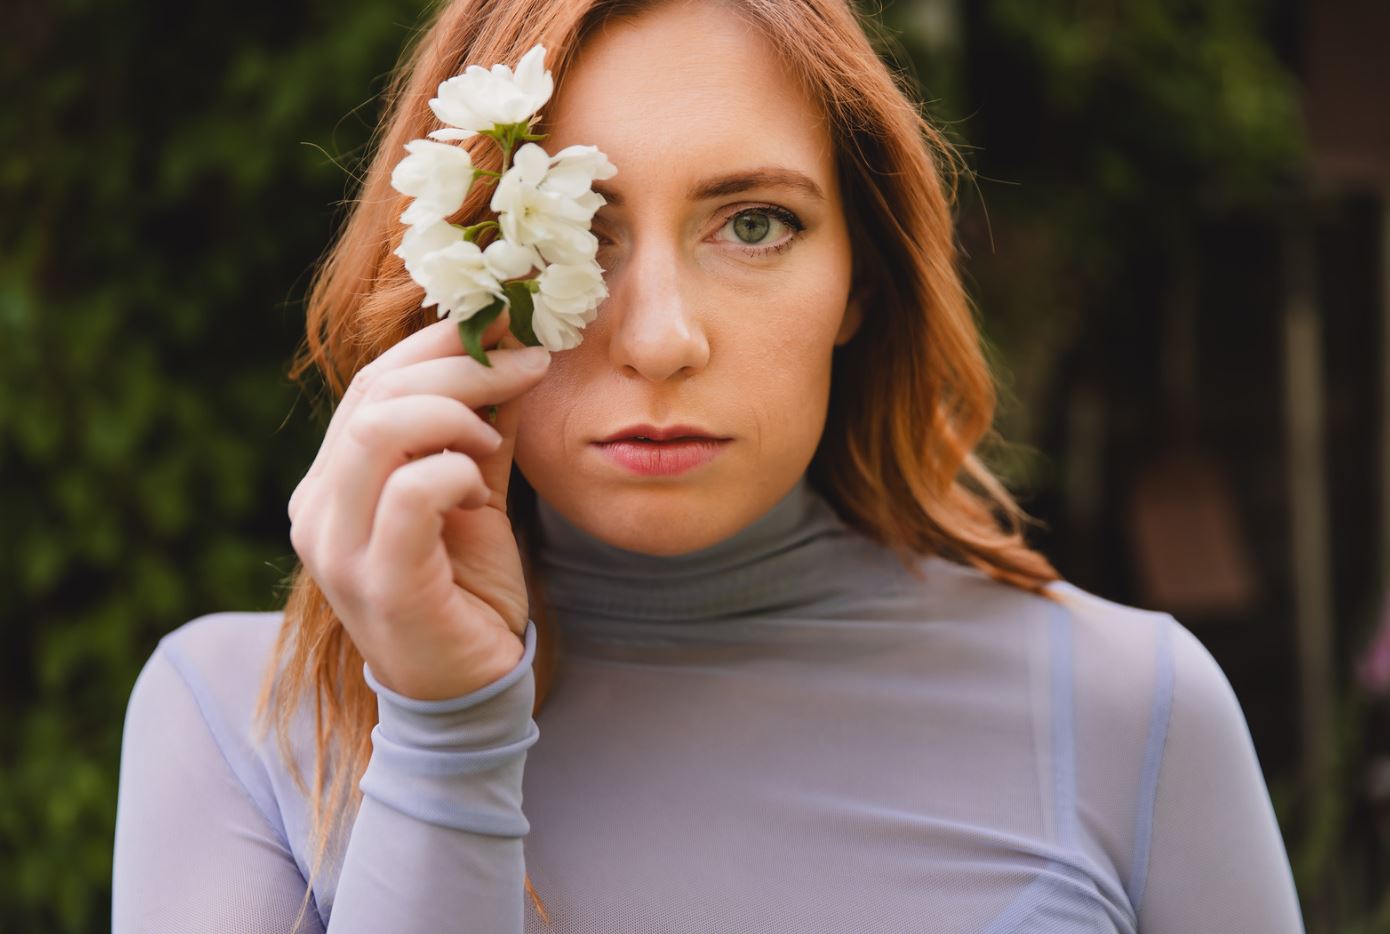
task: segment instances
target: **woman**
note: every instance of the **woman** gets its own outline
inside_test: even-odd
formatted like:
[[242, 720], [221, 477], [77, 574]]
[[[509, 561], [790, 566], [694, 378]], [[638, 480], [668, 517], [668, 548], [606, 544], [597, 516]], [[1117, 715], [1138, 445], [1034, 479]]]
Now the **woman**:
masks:
[[[636, 3], [626, 0], [456, 2], [444, 9], [400, 73], [365, 190], [311, 294], [306, 356], [341, 397], [318, 456], [288, 504], [301, 567], [284, 614], [219, 613], [193, 620], [162, 640], [140, 676], [127, 713], [115, 851], [114, 930], [333, 931], [1181, 932], [1302, 930], [1288, 861], [1241, 709], [1217, 663], [1171, 615], [1117, 605], [1068, 584], [1022, 540], [1024, 515], [974, 455], [993, 418], [993, 390], [956, 268], [945, 147], [876, 56], [852, 10], [837, 0]], [[492, 371], [465, 356], [454, 324], [437, 321], [395, 256], [402, 202], [387, 183], [405, 142], [436, 127], [426, 100], [467, 63], [509, 62], [541, 43], [558, 84], [540, 127], [548, 151], [592, 143], [618, 166], [593, 225], [610, 294], [574, 349], [521, 351], [498, 320], [485, 335]], [[498, 404], [495, 434], [477, 413]], [[486, 213], [474, 198], [458, 220]]]

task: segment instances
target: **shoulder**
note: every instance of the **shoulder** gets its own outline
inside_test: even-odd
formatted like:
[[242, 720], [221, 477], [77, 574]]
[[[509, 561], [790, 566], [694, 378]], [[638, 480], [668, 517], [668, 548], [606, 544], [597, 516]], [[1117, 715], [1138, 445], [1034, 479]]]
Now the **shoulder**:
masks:
[[1107, 599], [1066, 582], [1056, 582], [1049, 587], [1068, 611], [1074, 628], [1074, 643], [1079, 651], [1091, 651], [1100, 661], [1133, 673], [1145, 671], [1151, 674], [1155, 702], [1169, 706], [1177, 716], [1188, 716], [1192, 710], [1224, 714], [1228, 730], [1232, 714], [1240, 718], [1240, 708], [1233, 689], [1223, 669], [1201, 640], [1171, 613], [1130, 606]]
[[1096, 737], [1096, 749], [1134, 746], [1131, 760], [1143, 762], [1143, 778], [1151, 798], [1161, 764], [1163, 771], [1222, 768], [1221, 763], [1254, 761], [1252, 737], [1241, 705], [1224, 670], [1199, 638], [1171, 613], [1123, 605], [1067, 584], [1052, 585], [1069, 613], [1072, 625], [1072, 645], [1075, 661], [1074, 683], [1081, 734]]
[[223, 692], [233, 689], [261, 673], [259, 669], [267, 663], [283, 618], [281, 611], [263, 612], [222, 611], [206, 614], [189, 620], [162, 637], [152, 655], [162, 654], [191, 682]]
[[[282, 612], [226, 612], [209, 613], [190, 620], [162, 637], [146, 661], [133, 686], [127, 707], [124, 729], [127, 743], [137, 734], [167, 730], [165, 712], [171, 705], [192, 705], [225, 760], [239, 782], [273, 826], [281, 827], [272, 781], [253, 737], [252, 714], [282, 619]], [[177, 718], [174, 722], [189, 724], [186, 718]]]
[[[1191, 669], [1190, 647], [1201, 647], [1193, 635], [1168, 612], [1137, 607], [1112, 600], [1060, 580], [1047, 588], [1056, 599], [1051, 608], [1054, 681], [1065, 684], [1071, 695], [1078, 746], [1076, 752], [1083, 760], [1108, 761], [1107, 771], [1120, 762], [1129, 763], [1125, 770], [1154, 767], [1153, 758], [1161, 751], [1171, 714], [1179, 642], [1183, 645], [1182, 664]], [[1196, 666], [1199, 679], [1209, 680], [1212, 672]]]
[[281, 612], [244, 612], [229, 611], [206, 614], [192, 619], [162, 637], [147, 664], [147, 668], [162, 658], [174, 669], [195, 700], [214, 735], [226, 751], [240, 751], [249, 738], [251, 716], [282, 620]]
[[1011, 630], [1020, 625], [1034, 631], [1045, 630], [1054, 640], [1066, 635], [1066, 645], [1060, 648], [1103, 654], [1110, 663], [1126, 667], [1151, 663], [1155, 657], [1155, 648], [1165, 628], [1177, 623], [1169, 613], [1119, 603], [1064, 580], [1054, 580], [1046, 586], [1047, 596], [999, 580], [974, 567], [929, 555], [918, 565], [923, 575], [923, 584], [916, 593], [926, 613], [964, 620], [974, 627], [998, 622]]
[[[923, 584], [912, 594], [913, 611], [928, 620], [945, 622], [953, 634], [996, 649], [1009, 671], [1025, 671], [1034, 686], [1049, 685], [1050, 700], [1034, 699], [1049, 706], [1062, 704], [1114, 733], [1127, 736], [1145, 729], [1156, 704], [1162, 705], [1165, 680], [1170, 680], [1175, 639], [1182, 638], [1183, 663], [1191, 667], [1191, 647], [1201, 645], [1167, 612], [1142, 608], [1112, 600], [1063, 580], [1051, 581], [1043, 595], [996, 579], [977, 568], [930, 556], [922, 562]], [[1209, 670], [1198, 675], [1209, 679]]]
[[1078, 661], [1091, 660], [1107, 668], [1131, 675], [1154, 672], [1163, 663], [1175, 628], [1183, 628], [1170, 613], [1125, 604], [1083, 589], [1069, 582], [1059, 580], [1051, 583], [1047, 589], [1055, 599], [1047, 601], [1054, 607], [1052, 613], [1065, 621], [1071, 649]]

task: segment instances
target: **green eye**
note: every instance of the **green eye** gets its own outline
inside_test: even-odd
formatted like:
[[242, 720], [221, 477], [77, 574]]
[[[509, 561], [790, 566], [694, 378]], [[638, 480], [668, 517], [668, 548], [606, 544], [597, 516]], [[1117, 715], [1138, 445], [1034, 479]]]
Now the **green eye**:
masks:
[[734, 231], [739, 238], [745, 242], [756, 243], [764, 239], [770, 227], [770, 219], [764, 212], [749, 211], [736, 216], [733, 221]]
[[[755, 255], [782, 252], [792, 246], [806, 227], [798, 216], [783, 208], [769, 205], [739, 211], [726, 221], [726, 226], [732, 226], [737, 243], [744, 244], [745, 252]], [[767, 243], [773, 221], [788, 229], [790, 235], [775, 243]]]

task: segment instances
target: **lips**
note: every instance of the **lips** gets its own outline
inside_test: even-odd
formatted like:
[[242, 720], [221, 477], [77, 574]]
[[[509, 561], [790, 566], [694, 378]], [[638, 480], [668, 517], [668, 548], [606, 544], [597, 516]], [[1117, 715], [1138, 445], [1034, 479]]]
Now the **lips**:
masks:
[[644, 423], [625, 427], [601, 439], [597, 443], [610, 443], [618, 441], [644, 441], [656, 443], [680, 440], [727, 440], [697, 426], [681, 424], [659, 427]]
[[596, 444], [597, 450], [610, 462], [634, 475], [650, 477], [672, 476], [690, 471], [714, 460], [731, 443], [731, 439], [718, 439], [706, 437], [649, 441], [619, 439]]

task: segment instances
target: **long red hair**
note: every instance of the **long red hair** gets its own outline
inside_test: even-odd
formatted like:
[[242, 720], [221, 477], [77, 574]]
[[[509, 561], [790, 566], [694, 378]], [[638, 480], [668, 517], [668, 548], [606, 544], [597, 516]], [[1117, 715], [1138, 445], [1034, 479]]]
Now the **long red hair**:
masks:
[[[910, 569], [922, 555], [936, 554], [1043, 597], [1059, 572], [1023, 539], [1030, 518], [979, 457], [984, 445], [1002, 443], [992, 427], [997, 400], [994, 380], [958, 269], [954, 212], [961, 165], [953, 147], [923, 116], [913, 91], [874, 49], [875, 22], [846, 0], [726, 0], [726, 5], [763, 32], [829, 119], [853, 247], [856, 282], [870, 283], [864, 320], [854, 339], [836, 349], [826, 429], [808, 470], [808, 479], [849, 525], [891, 548]], [[343, 229], [315, 272], [308, 300], [305, 338], [289, 374], [295, 379], [314, 369], [337, 400], [361, 366], [436, 317], [392, 250], [400, 243], [405, 200], [388, 182], [405, 144], [439, 126], [427, 104], [441, 83], [471, 64], [514, 63], [535, 44], [545, 45], [558, 96], [584, 38], [604, 21], [637, 16], [655, 0], [454, 0], [441, 6], [397, 66], [387, 89], [385, 114], [373, 137], [374, 151]], [[316, 734], [312, 812], [313, 868], [300, 913], [301, 920], [331, 836], [347, 827], [360, 802], [358, 783], [369, 761], [376, 699], [363, 680], [361, 656], [312, 577], [300, 566], [292, 577], [282, 624], [255, 712], [262, 734], [274, 722], [282, 751], [302, 792], [310, 795], [290, 749], [289, 726], [294, 712], [313, 692]], [[560, 643], [534, 563], [535, 493], [515, 469], [507, 503], [522, 549], [537, 636], [535, 712], [544, 705], [560, 659]], [[478, 185], [456, 218], [467, 224], [486, 218], [487, 188]], [[476, 137], [463, 142], [478, 165], [500, 170], [497, 148]], [[527, 876], [526, 887], [542, 920], [549, 919]]]

